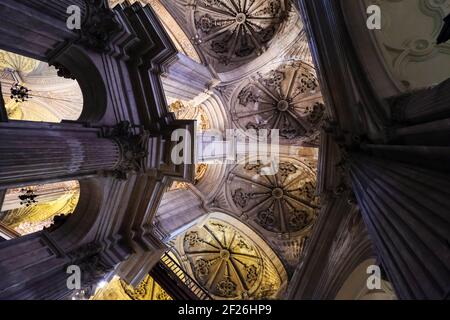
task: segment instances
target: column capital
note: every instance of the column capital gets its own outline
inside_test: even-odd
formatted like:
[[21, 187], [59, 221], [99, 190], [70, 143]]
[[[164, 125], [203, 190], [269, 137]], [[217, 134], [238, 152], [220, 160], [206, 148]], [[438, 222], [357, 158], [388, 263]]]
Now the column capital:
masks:
[[112, 139], [117, 142], [121, 150], [121, 158], [120, 163], [113, 172], [114, 176], [120, 179], [127, 179], [129, 172], [144, 173], [149, 169], [148, 161], [150, 149], [149, 150], [150, 138], [150, 132], [139, 126], [133, 126], [127, 121], [122, 121], [112, 128], [104, 128], [104, 137]]
[[79, 43], [94, 50], [101, 51], [105, 51], [108, 47], [111, 35], [121, 29], [120, 25], [114, 13], [109, 7], [108, 2], [104, 0], [85, 0], [87, 7], [87, 12], [82, 26], [80, 32], [80, 38]]
[[86, 296], [91, 296], [97, 285], [105, 276], [107, 274], [113, 270], [113, 266], [109, 265], [102, 260], [101, 255], [103, 248], [101, 244], [93, 242], [81, 246], [68, 254], [70, 259], [70, 264], [78, 266], [81, 270], [81, 280], [82, 290], [84, 291]]

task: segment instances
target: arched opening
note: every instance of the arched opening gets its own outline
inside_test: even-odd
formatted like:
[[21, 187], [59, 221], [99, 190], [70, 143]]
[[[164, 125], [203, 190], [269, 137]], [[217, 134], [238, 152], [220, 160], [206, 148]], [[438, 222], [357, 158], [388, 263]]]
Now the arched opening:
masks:
[[26, 235], [40, 231], [53, 225], [55, 221], [55, 217], [62, 218], [72, 214], [77, 206], [80, 195], [80, 186], [78, 181], [67, 181], [61, 182], [10, 189], [7, 190], [3, 200], [3, 204], [0, 213], [0, 228], [7, 232], [11, 233], [9, 237], [2, 237], [8, 240], [17, 237]]
[[[219, 158], [223, 156], [223, 152], [225, 132], [229, 125], [226, 114], [225, 108], [218, 96], [213, 95], [198, 105], [196, 105], [192, 102], [170, 99], [169, 111], [173, 112], [177, 119], [193, 120], [197, 120], [197, 138], [196, 173], [193, 185], [201, 192], [207, 194], [213, 194], [219, 182], [224, 176], [226, 166], [219, 161], [215, 162], [213, 158], [209, 153], [213, 153]], [[170, 190], [187, 188], [189, 184], [183, 183], [175, 182]]]
[[76, 80], [70, 79], [66, 79], [58, 75], [58, 71], [47, 63], [7, 51], [0, 50], [0, 78], [2, 93], [5, 104], [6, 113], [9, 120], [18, 120], [52, 122], [58, 123], [64, 120], [76, 120], [80, 118], [83, 108], [83, 94]]
[[[192, 120], [197, 120], [197, 131], [201, 134], [206, 131], [211, 129], [211, 123], [209, 119], [209, 115], [202, 106], [193, 106], [185, 102], [179, 101], [181, 100], [177, 100], [169, 105], [169, 111], [174, 113], [177, 119]], [[198, 185], [205, 176], [208, 170], [208, 164], [200, 162], [196, 164], [195, 172], [195, 176], [194, 180], [193, 185]], [[183, 182], [174, 182], [169, 189], [169, 191], [184, 189], [188, 188], [188, 184]]]

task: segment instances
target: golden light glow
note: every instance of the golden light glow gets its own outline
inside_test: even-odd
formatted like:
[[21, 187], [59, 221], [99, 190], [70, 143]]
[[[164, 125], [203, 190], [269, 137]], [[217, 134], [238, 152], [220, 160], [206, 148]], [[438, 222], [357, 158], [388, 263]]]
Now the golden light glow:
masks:
[[[2, 90], [2, 95], [4, 100], [8, 118], [12, 120], [41, 121], [58, 123], [62, 120], [76, 120], [80, 117], [83, 106], [83, 98], [81, 90], [76, 81], [59, 77], [57, 73], [56, 69], [43, 62], [20, 55], [5, 51], [0, 50], [0, 78]], [[30, 90], [30, 99], [18, 102], [11, 98], [10, 89], [13, 85], [17, 83], [26, 87]]]
[[151, 276], [147, 276], [141, 284], [136, 288], [132, 287], [116, 276], [108, 285], [103, 288], [99, 289], [91, 299], [92, 300], [172, 300], [172, 298], [157, 284]]
[[[64, 182], [44, 185], [32, 186], [25, 188], [12, 189], [8, 190], [5, 199], [0, 217], [0, 221], [7, 226], [22, 235], [24, 235], [39, 231], [52, 224], [54, 216], [59, 215], [68, 215], [74, 212], [79, 200], [80, 192], [79, 182], [75, 181]], [[37, 202], [27, 206], [21, 203], [19, 198], [25, 191], [23, 190], [32, 190], [36, 197]], [[11, 207], [14, 209], [5, 210]]]
[[8, 69], [15, 70], [22, 74], [30, 73], [35, 70], [38, 66], [40, 62], [37, 60], [33, 59], [6, 51], [0, 50], [0, 70]]
[[250, 238], [250, 232], [243, 232], [234, 225], [219, 219], [208, 219], [205, 223], [192, 227], [177, 239], [176, 249], [182, 260], [186, 269], [209, 293], [215, 299], [276, 299], [281, 291], [286, 277], [281, 273], [285, 274], [284, 269], [280, 272], [275, 265], [277, 258], [273, 256], [269, 257], [270, 249], [262, 239], [254, 237]]
[[192, 120], [197, 120], [197, 129], [201, 132], [206, 130], [211, 129], [211, 125], [208, 116], [202, 106], [198, 106], [194, 107], [195, 106], [188, 105], [179, 100], [169, 105], [169, 111], [174, 113], [177, 119]]

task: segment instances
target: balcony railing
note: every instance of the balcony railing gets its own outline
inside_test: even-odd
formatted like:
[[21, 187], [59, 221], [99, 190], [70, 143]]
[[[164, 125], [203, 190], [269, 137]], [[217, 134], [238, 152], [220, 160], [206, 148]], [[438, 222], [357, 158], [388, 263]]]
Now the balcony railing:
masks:
[[163, 256], [160, 261], [160, 267], [166, 270], [169, 276], [172, 274], [173, 276], [173, 280], [180, 282], [196, 296], [198, 300], [212, 300], [211, 296], [181, 267], [172, 257], [166, 253]]

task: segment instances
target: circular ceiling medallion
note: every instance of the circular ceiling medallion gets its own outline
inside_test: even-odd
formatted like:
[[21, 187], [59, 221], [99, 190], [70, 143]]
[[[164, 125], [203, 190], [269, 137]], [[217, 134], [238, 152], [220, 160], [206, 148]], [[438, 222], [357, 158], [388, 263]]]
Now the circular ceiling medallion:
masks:
[[232, 101], [232, 114], [235, 124], [244, 131], [251, 129], [259, 130], [264, 129], [271, 130], [275, 129], [279, 131], [280, 138], [291, 141], [296, 140], [306, 143], [313, 144], [320, 132], [320, 128], [325, 110], [314, 68], [302, 62], [290, 62], [264, 74], [259, 74], [251, 79], [245, 80], [236, 92]]
[[268, 176], [261, 174], [262, 166], [260, 162], [256, 164], [238, 165], [230, 174], [228, 181], [228, 193], [238, 212], [266, 230], [275, 233], [282, 234], [303, 232], [311, 227], [315, 219], [318, 206], [318, 197], [316, 197], [316, 175], [313, 169], [299, 161], [290, 160], [280, 162], [277, 175]]
[[190, 270], [197, 281], [216, 299], [268, 299], [275, 298], [279, 292], [283, 282], [272, 260], [259, 248], [268, 246], [260, 240], [257, 245], [249, 236], [223, 220], [215, 219], [210, 219], [205, 223], [192, 228], [186, 232], [182, 238], [181, 256], [186, 258]]
[[285, 21], [288, 14], [288, 1], [284, 0], [197, 0], [194, 12], [194, 23], [201, 43], [202, 49], [220, 65], [225, 66], [231, 65], [236, 66], [251, 60], [264, 52], [269, 43], [274, 37], [283, 21]]

